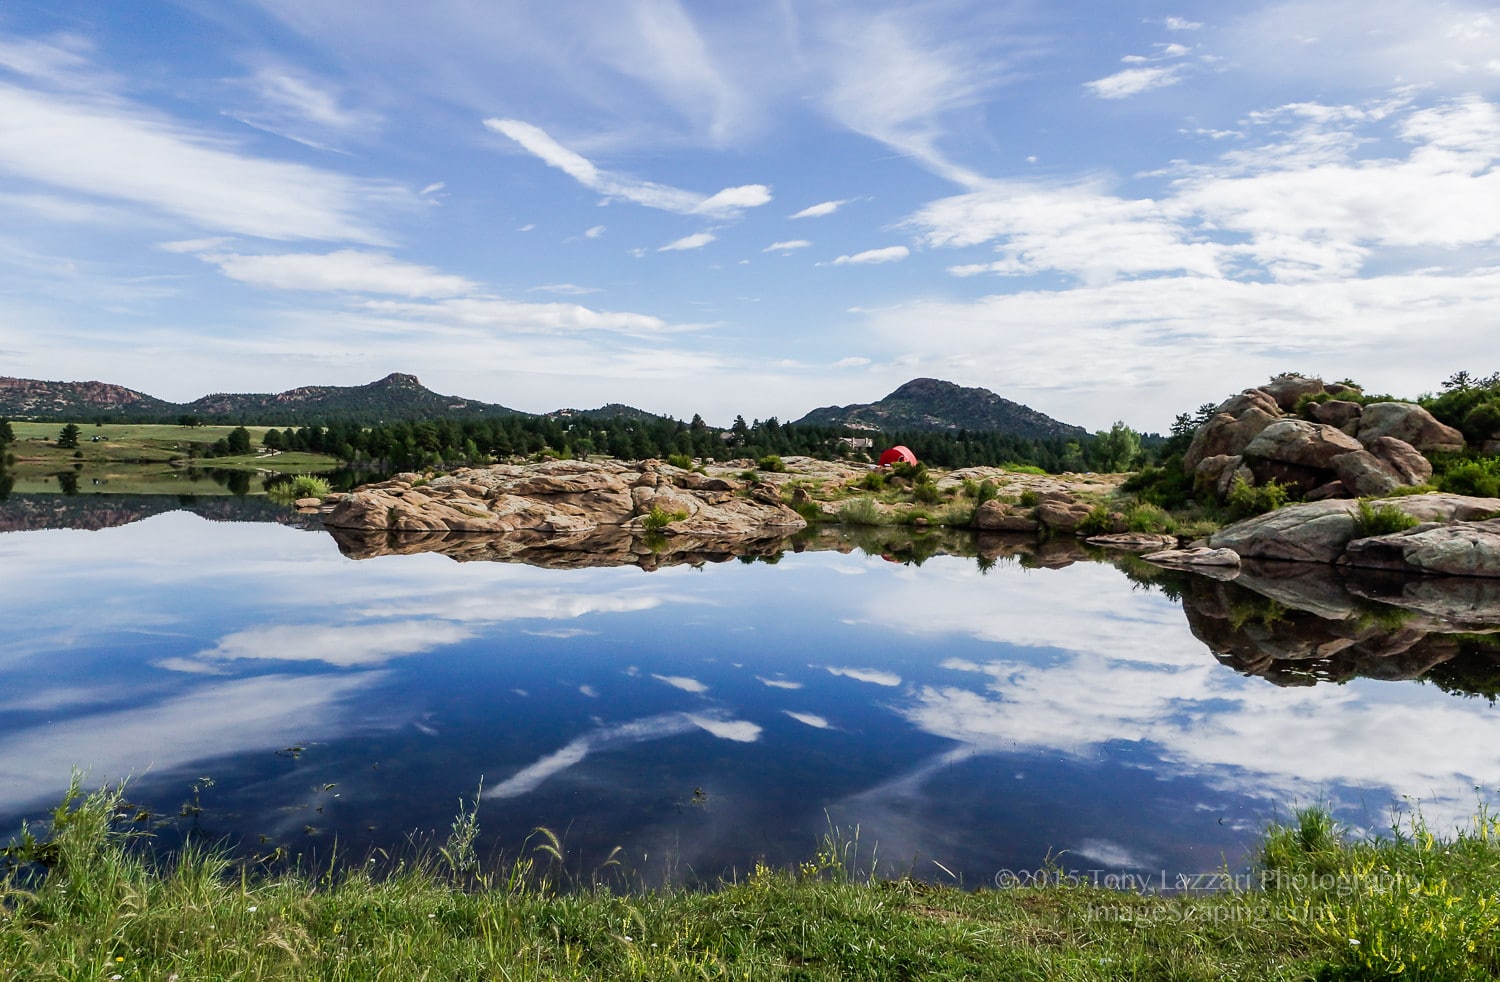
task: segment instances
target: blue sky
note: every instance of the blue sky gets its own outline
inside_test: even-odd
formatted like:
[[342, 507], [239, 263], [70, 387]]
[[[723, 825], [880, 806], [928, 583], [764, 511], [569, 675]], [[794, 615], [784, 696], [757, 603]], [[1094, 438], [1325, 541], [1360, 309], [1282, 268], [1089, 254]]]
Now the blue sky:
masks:
[[1165, 430], [1174, 414], [1292, 369], [1408, 395], [1435, 389], [1453, 371], [1500, 371], [1500, 5], [1392, 0], [1208, 3], [877, 2], [776, 0], [753, 4], [627, 0], [541, 4], [490, 0], [139, 0], [126, 4], [7, 0], [0, 24], [0, 375], [114, 381], [167, 398], [370, 381], [394, 370], [415, 373], [432, 389], [536, 411], [622, 401], [665, 414], [794, 418], [819, 405], [873, 400], [917, 375], [986, 387], [1074, 424]]

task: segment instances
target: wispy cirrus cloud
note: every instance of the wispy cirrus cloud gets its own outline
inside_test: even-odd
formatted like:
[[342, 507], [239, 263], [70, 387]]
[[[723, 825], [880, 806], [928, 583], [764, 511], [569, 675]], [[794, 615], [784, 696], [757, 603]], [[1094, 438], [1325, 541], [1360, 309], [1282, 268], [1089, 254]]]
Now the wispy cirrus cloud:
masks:
[[705, 231], [688, 235], [661, 246], [656, 251], [660, 252], [673, 251], [686, 251], [700, 249], [716, 241], [717, 236], [710, 232]]
[[770, 189], [760, 184], [732, 187], [707, 195], [656, 183], [636, 180], [598, 168], [585, 157], [565, 147], [538, 126], [516, 119], [492, 118], [484, 121], [486, 127], [509, 138], [548, 165], [562, 171], [584, 186], [610, 199], [618, 199], [673, 213], [726, 218], [735, 216], [745, 209], [763, 205], [772, 200]]
[[762, 250], [763, 253], [780, 252], [787, 252], [810, 247], [813, 244], [808, 240], [788, 240], [773, 243]]
[[478, 285], [464, 277], [447, 274], [433, 268], [397, 260], [387, 254], [350, 250], [341, 250], [325, 254], [288, 254], [242, 255], [234, 253], [206, 252], [200, 257], [216, 266], [229, 278], [257, 286], [275, 289], [383, 294], [419, 298], [437, 298], [463, 296], [479, 292]]
[[107, 93], [48, 93], [0, 82], [0, 169], [14, 177], [80, 194], [126, 202], [209, 230], [281, 240], [309, 239], [384, 244], [387, 237], [368, 220], [372, 211], [416, 200], [394, 184], [359, 180], [309, 166], [257, 157], [220, 138], [209, 136]]
[[799, 219], [817, 217], [823, 217], [835, 213], [839, 208], [848, 203], [847, 200], [831, 200], [807, 207], [789, 216], [792, 219]]

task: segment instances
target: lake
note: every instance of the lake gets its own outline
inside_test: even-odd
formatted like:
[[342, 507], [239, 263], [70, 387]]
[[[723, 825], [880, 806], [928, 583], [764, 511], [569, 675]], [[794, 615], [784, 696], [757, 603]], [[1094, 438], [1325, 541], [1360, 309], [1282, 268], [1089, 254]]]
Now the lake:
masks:
[[1244, 867], [1259, 829], [1298, 806], [1321, 803], [1353, 827], [1379, 830], [1416, 801], [1435, 825], [1462, 824], [1500, 779], [1500, 712], [1481, 695], [1499, 675], [1486, 632], [1500, 606], [1485, 592], [1465, 594], [1469, 619], [1435, 632], [1419, 597], [1399, 607], [1322, 582], [1264, 581], [1255, 589], [1088, 556], [1075, 547], [892, 532], [881, 542], [834, 531], [762, 556], [711, 556], [658, 567], [555, 568], [451, 558], [461, 547], [368, 550], [259, 499], [15, 495], [0, 504], [5, 636], [0, 643], [0, 822], [11, 831], [58, 800], [76, 767], [93, 783], [124, 778], [166, 847], [189, 833], [228, 842], [244, 853], [361, 856], [443, 838], [462, 802], [480, 792], [481, 855], [516, 856], [539, 825], [562, 837], [571, 867], [586, 875], [617, 846], [640, 882], [700, 882], [811, 858], [828, 829], [857, 830], [865, 859], [885, 872], [982, 886], [1044, 866], [1149, 884]]

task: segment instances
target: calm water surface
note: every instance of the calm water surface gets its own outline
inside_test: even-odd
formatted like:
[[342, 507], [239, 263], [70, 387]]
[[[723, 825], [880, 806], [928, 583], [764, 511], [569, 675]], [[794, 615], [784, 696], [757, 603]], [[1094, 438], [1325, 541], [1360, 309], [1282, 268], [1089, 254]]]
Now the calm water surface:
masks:
[[1035, 870], [1049, 855], [1066, 868], [1169, 876], [1240, 866], [1258, 828], [1297, 804], [1328, 803], [1347, 822], [1377, 828], [1411, 795], [1438, 824], [1461, 820], [1500, 778], [1500, 716], [1487, 700], [1451, 695], [1430, 684], [1365, 679], [1288, 688], [1225, 667], [1190, 630], [1181, 603], [1096, 561], [1049, 569], [938, 554], [917, 567], [857, 552], [788, 552], [779, 561], [563, 570], [417, 554], [347, 559], [326, 532], [261, 521], [216, 521], [178, 509], [116, 527], [0, 533], [5, 634], [0, 643], [0, 821], [9, 829], [58, 800], [74, 767], [99, 780], [131, 777], [131, 797], [170, 817], [195, 796], [202, 813], [161, 827], [164, 842], [186, 829], [240, 843], [247, 852], [398, 849], [412, 833], [441, 835], [483, 781], [481, 850], [514, 854], [537, 825], [559, 831], [581, 869], [619, 846], [643, 878], [709, 879], [764, 859], [776, 865], [809, 858], [829, 825], [855, 827], [886, 871], [988, 884], [1000, 870]]

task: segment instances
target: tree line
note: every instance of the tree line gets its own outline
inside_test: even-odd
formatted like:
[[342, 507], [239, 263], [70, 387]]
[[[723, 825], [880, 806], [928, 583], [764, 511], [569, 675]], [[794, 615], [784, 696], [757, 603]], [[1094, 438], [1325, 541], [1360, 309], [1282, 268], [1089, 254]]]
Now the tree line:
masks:
[[[690, 422], [579, 415], [568, 417], [503, 417], [483, 419], [439, 419], [363, 426], [340, 422], [268, 431], [262, 439], [267, 449], [323, 452], [351, 464], [366, 463], [400, 470], [487, 463], [491, 460], [542, 455], [569, 458], [604, 455], [622, 459], [665, 458], [676, 455], [711, 460], [800, 455], [826, 459], [869, 460], [891, 445], [905, 445], [929, 465], [945, 468], [1010, 465], [1035, 467], [1047, 472], [1128, 470], [1149, 460], [1160, 438], [1138, 434], [1122, 423], [1090, 436], [1037, 440], [988, 431], [899, 431], [877, 434], [838, 426], [783, 424], [774, 417], [747, 423], [741, 415], [727, 431], [709, 426], [697, 415]], [[874, 446], [867, 448], [853, 441], [874, 436]]]

